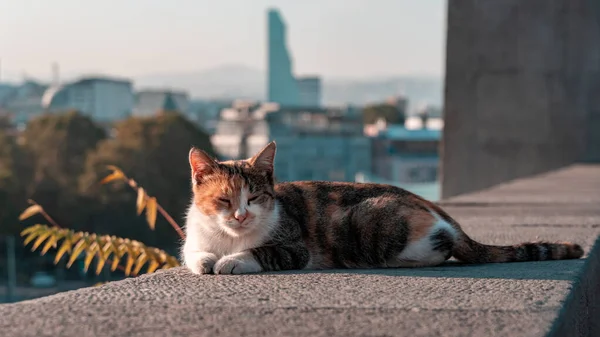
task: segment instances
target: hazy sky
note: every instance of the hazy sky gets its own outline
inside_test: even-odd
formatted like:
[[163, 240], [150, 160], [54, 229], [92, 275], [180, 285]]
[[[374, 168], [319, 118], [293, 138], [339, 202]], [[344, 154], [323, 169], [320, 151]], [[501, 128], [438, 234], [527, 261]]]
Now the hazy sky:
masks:
[[295, 74], [317, 73], [327, 77], [358, 77], [407, 74], [443, 75], [446, 0], [154, 0], [0, 0], [0, 57], [2, 64], [2, 79], [18, 80], [23, 71], [31, 76], [49, 78], [51, 61], [58, 61], [63, 74], [73, 75], [88, 72], [102, 73], [132, 77], [137, 75], [205, 69], [226, 64], [239, 64], [264, 69], [266, 61], [266, 9], [271, 6], [279, 8], [288, 26], [288, 44], [293, 55]]

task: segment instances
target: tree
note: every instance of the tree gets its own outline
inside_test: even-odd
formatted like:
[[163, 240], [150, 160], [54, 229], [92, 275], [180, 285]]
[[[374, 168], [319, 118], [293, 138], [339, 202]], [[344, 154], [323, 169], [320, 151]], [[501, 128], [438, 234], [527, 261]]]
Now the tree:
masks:
[[92, 226], [91, 230], [99, 232], [108, 232], [121, 236], [130, 237], [152, 245], [164, 247], [175, 247], [177, 240], [176, 234], [164, 220], [159, 220], [154, 231], [139, 231], [140, 224], [145, 220], [137, 216], [135, 208], [130, 205], [136, 200], [136, 195], [127, 184], [114, 184], [110, 186], [100, 186], [96, 183], [108, 174], [107, 165], [116, 165], [142, 185], [148, 194], [160, 196], [164, 208], [171, 214], [178, 215], [180, 220], [190, 202], [190, 171], [187, 156], [191, 146], [199, 147], [214, 155], [214, 151], [210, 142], [209, 136], [177, 112], [165, 111], [159, 115], [150, 117], [132, 117], [115, 125], [115, 137], [100, 142], [97, 149], [87, 159], [85, 172], [81, 178], [79, 185], [81, 194], [94, 201], [95, 210], [85, 222]]
[[24, 147], [32, 159], [32, 178], [28, 187], [28, 193], [30, 197], [45, 205], [46, 209], [63, 223], [74, 223], [85, 209], [80, 208], [78, 197], [78, 180], [84, 169], [84, 165], [87, 156], [106, 135], [105, 131], [89, 118], [76, 111], [70, 111], [62, 114], [45, 114], [31, 120], [23, 133]]
[[18, 217], [20, 210], [26, 206], [26, 187], [27, 183], [30, 179], [30, 164], [28, 159], [22, 148], [18, 144], [15, 137], [8, 135], [4, 130], [0, 130], [0, 234], [16, 234], [20, 231], [20, 227]]
[[[149, 195], [148, 191], [161, 191], [171, 196], [168, 202], [182, 214], [189, 201], [190, 189], [190, 175], [186, 156], [192, 144], [214, 155], [208, 136], [177, 113], [165, 112], [154, 118], [131, 118], [116, 125], [116, 138], [102, 140], [95, 151], [86, 157], [85, 172], [79, 177], [78, 197], [93, 212], [88, 212], [88, 219], [93, 229], [78, 231], [63, 227], [48, 214], [42, 205], [33, 202], [18, 218], [24, 221], [40, 213], [50, 225], [36, 224], [21, 230], [25, 246], [31, 245], [32, 251], [38, 250], [43, 255], [53, 248], [56, 249], [55, 264], [68, 255], [66, 267], [70, 267], [80, 257], [84, 257], [83, 262], [86, 270], [95, 261], [95, 272], [98, 276], [106, 267], [113, 271], [118, 269], [128, 276], [136, 276], [143, 272], [151, 273], [158, 269], [172, 268], [179, 265], [178, 258], [168, 251], [150, 246], [138, 241], [120, 237], [116, 232], [125, 229], [134, 234], [141, 232], [133, 226], [141, 212], [146, 212], [146, 220], [150, 228], [155, 229], [153, 239], [161, 242], [163, 247], [178, 242], [173, 236], [179, 235], [179, 239], [185, 239], [185, 234], [154, 196]], [[107, 193], [120, 197], [116, 201], [119, 207], [106, 211], [104, 207], [114, 201]], [[157, 211], [171, 226], [175, 231], [157, 224]], [[130, 169], [131, 177], [115, 163], [121, 163]], [[122, 201], [135, 199], [135, 208], [130, 205], [124, 205]], [[148, 182], [148, 186], [137, 183], [137, 175]], [[138, 193], [127, 193], [125, 187], [133, 188]]]
[[0, 130], [9, 130], [14, 128], [14, 126], [10, 118], [6, 115], [0, 115]]
[[363, 109], [363, 120], [365, 124], [371, 124], [375, 123], [378, 119], [383, 118], [387, 123], [392, 124], [404, 124], [405, 120], [404, 113], [395, 107], [395, 106], [385, 103], [381, 104], [372, 105], [368, 106]]

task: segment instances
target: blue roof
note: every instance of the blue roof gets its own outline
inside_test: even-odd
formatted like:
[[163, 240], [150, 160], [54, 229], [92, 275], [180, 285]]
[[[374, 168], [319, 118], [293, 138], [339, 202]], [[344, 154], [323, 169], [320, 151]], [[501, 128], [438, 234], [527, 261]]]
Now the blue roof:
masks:
[[440, 140], [441, 136], [442, 130], [434, 129], [417, 129], [411, 130], [401, 126], [390, 126], [385, 130], [380, 133], [379, 137], [391, 139], [396, 140], [427, 140], [431, 141]]

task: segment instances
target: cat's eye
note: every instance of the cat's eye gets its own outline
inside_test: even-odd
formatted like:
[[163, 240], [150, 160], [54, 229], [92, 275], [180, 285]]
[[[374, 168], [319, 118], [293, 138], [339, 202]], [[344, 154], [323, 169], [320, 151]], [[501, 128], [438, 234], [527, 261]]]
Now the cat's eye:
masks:
[[257, 200], [261, 195], [257, 195], [248, 199], [248, 204], [250, 204], [252, 202]]
[[218, 198], [218, 201], [225, 204], [229, 205], [230, 202], [229, 199], [223, 198]]

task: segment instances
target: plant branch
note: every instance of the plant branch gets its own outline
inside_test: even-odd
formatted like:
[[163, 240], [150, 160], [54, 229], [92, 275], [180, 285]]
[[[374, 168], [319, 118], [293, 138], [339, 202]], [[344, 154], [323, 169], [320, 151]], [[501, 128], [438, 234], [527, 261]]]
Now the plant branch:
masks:
[[[178, 234], [181, 238], [185, 240], [185, 234], [181, 228], [165, 209], [157, 202], [156, 203], [157, 209], [161, 214], [174, 229]], [[138, 186], [137, 182], [133, 179], [125, 176], [123, 179], [126, 180], [127, 184], [135, 191], [137, 191], [138, 187]]]
[[45, 210], [42, 206], [38, 204], [34, 201], [30, 199], [29, 202], [30, 204], [39, 206], [39, 213], [53, 226], [58, 228], [62, 228]]
[[[63, 228], [46, 212], [42, 206], [38, 204], [34, 201], [30, 200], [29, 203], [34, 205], [38, 205], [40, 207], [39, 212], [52, 226], [59, 228]], [[117, 267], [120, 271], [125, 271], [125, 267], [119, 264]], [[99, 252], [95, 254], [99, 257]], [[138, 274], [133, 274], [134, 278]]]
[[181, 238], [185, 240], [186, 236], [182, 229], [179, 227], [175, 221], [157, 201], [157, 209], [161, 214], [169, 223], [175, 230], [179, 235]]
[[49, 215], [46, 211], [42, 209], [40, 213], [48, 222], [55, 227], [62, 228], [62, 227], [57, 224]]

